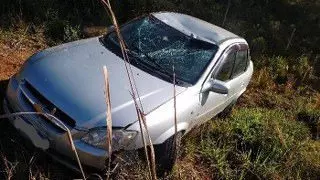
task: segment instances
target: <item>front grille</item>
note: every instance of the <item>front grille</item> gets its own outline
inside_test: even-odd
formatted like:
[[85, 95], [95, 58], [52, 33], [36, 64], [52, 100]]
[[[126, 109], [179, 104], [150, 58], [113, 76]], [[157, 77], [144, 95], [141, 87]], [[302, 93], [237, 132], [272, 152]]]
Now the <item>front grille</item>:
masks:
[[[58, 108], [52, 103], [47, 99], [38, 91], [27, 81], [26, 80], [24, 85], [27, 90], [31, 93], [33, 97], [37, 99], [43, 107], [50, 111], [50, 110], [54, 110], [52, 109], [56, 108], [56, 110], [54, 114], [55, 117], [59, 119], [68, 126], [73, 128], [74, 127], [75, 127], [76, 122], [69, 116]], [[33, 109], [33, 106], [32, 107]]]

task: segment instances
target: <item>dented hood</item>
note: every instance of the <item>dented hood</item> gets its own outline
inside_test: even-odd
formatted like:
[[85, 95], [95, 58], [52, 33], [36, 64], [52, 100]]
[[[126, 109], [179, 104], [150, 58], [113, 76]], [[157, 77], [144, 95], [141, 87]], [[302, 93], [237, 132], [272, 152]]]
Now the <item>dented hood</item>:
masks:
[[[45, 50], [34, 55], [29, 59], [18, 76], [24, 78], [38, 91], [58, 108], [64, 112], [76, 121], [76, 126], [86, 128], [92, 128], [106, 125], [106, 107], [104, 91], [104, 86], [103, 65], [107, 67], [109, 73], [113, 126], [116, 127], [124, 127], [137, 120], [136, 112], [131, 94], [130, 86], [124, 64], [123, 60], [111, 52], [100, 43], [99, 38], [92, 38], [66, 44]], [[173, 97], [173, 84], [160, 79], [132, 66], [132, 70], [145, 112], [148, 113]], [[187, 88], [177, 86], [177, 90], [178, 94]]]

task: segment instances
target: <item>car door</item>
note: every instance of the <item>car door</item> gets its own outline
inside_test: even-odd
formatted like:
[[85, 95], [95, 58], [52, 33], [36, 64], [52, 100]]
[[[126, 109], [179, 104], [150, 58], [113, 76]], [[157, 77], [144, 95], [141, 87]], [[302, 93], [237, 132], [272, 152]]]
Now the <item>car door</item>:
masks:
[[231, 76], [230, 77], [227, 83], [229, 90], [227, 97], [227, 101], [226, 102], [227, 104], [234, 103], [245, 90], [249, 82], [250, 77], [249, 79], [250, 74], [246, 71], [249, 65], [248, 54], [249, 53], [248, 46], [245, 44], [238, 44], [237, 47], [235, 55], [235, 61]]
[[200, 93], [199, 96], [201, 106], [199, 109], [199, 114], [197, 118], [198, 124], [200, 124], [213, 117], [224, 109], [228, 104], [227, 102], [229, 97], [230, 97], [229, 93], [227, 94], [223, 94], [211, 91], [203, 91], [204, 88], [206, 84], [207, 83], [211, 81], [218, 81], [223, 84], [227, 87], [229, 88], [229, 85], [231, 85], [230, 80], [235, 62], [236, 54], [238, 48], [236, 45], [232, 45], [232, 46], [228, 48], [218, 61], [217, 67], [214, 68], [210, 74], [210, 75], [204, 84]]

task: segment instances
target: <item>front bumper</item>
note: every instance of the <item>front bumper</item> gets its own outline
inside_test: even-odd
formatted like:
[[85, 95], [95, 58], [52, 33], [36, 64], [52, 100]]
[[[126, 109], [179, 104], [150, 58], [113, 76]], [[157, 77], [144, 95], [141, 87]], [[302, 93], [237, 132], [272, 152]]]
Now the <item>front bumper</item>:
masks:
[[[34, 115], [24, 115], [19, 117], [9, 118], [10, 123], [20, 132], [22, 136], [31, 141], [34, 146], [41, 149], [50, 155], [55, 159], [73, 169], [78, 170], [76, 159], [74, 153], [71, 148], [70, 141], [69, 143], [67, 132], [64, 131], [54, 126], [40, 116]], [[107, 152], [101, 149], [96, 148], [83, 142], [79, 139], [74, 136], [74, 143], [82, 165], [95, 168], [101, 170], [105, 169], [105, 161], [107, 157]], [[12, 78], [9, 83], [5, 99], [3, 103], [3, 108], [5, 113], [7, 114], [15, 112], [26, 112], [35, 111], [28, 104], [23, 101], [22, 94], [20, 90], [18, 81], [14, 78]], [[77, 133], [77, 130], [71, 128], [71, 132], [73, 135]]]

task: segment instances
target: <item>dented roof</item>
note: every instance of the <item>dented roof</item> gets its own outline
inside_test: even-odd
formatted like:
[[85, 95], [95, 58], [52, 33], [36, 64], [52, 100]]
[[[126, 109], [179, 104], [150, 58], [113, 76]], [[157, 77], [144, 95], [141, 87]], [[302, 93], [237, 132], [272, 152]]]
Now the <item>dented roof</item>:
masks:
[[159, 12], [155, 13], [152, 13], [153, 16], [170, 26], [188, 35], [211, 43], [218, 44], [227, 39], [238, 38], [239, 38], [239, 36], [228, 31], [222, 28], [209, 23], [200, 19], [187, 15], [178, 13], [168, 12]]

